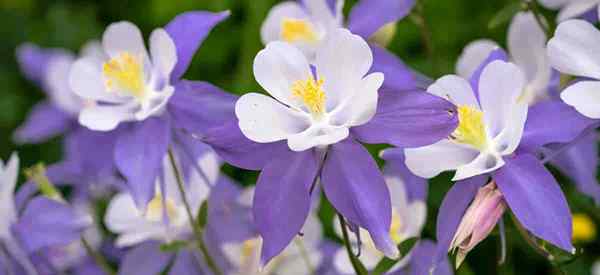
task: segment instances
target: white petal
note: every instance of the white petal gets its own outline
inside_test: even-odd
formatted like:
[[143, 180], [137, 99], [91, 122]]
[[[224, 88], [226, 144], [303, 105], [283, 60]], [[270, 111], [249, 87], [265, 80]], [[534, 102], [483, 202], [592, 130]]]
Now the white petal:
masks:
[[52, 59], [49, 63], [47, 72], [45, 76], [45, 82], [49, 90], [53, 103], [64, 111], [71, 114], [78, 114], [83, 105], [82, 99], [72, 91], [68, 81], [72, 66], [74, 63], [74, 58], [71, 56], [63, 56]]
[[310, 126], [308, 118], [299, 112], [287, 107], [273, 99], [267, 96], [256, 93], [250, 93], [242, 96], [236, 103], [235, 111], [238, 119], [240, 128], [246, 137], [253, 141], [261, 143], [267, 143], [286, 139], [293, 135], [302, 132]]
[[317, 210], [310, 212], [307, 218], [303, 227], [302, 228], [302, 233], [305, 235], [301, 237], [295, 237], [298, 239], [293, 242], [300, 242], [304, 244], [304, 248], [309, 249], [317, 249], [323, 239], [322, 228], [318, 215]]
[[435, 83], [434, 83], [428, 87], [427, 92], [438, 96], [446, 99], [458, 106], [464, 105], [469, 106], [480, 109], [479, 104], [477, 100], [470, 84], [467, 80], [461, 77], [454, 75], [447, 75], [437, 80]]
[[295, 135], [289, 136], [288, 141], [288, 145], [292, 151], [302, 151], [318, 146], [325, 146], [329, 145], [334, 144], [343, 140], [348, 137], [349, 131], [347, 127], [340, 127], [320, 125], [315, 125], [302, 132]]
[[561, 22], [566, 20], [580, 16], [596, 7], [598, 4], [598, 0], [580, 0], [578, 1], [571, 1], [562, 8], [557, 17], [557, 21]]
[[272, 7], [263, 24], [260, 31], [261, 35], [262, 43], [267, 44], [273, 41], [277, 41], [281, 40], [281, 29], [282, 21], [287, 18], [290, 19], [308, 19], [308, 16], [303, 8], [297, 2], [293, 1], [287, 1], [276, 5]]
[[11, 232], [10, 228], [17, 217], [17, 212], [15, 207], [14, 196], [19, 170], [19, 158], [17, 154], [13, 153], [9, 161], [5, 167], [3, 165], [0, 160], [0, 217], [3, 217], [0, 220], [0, 239], [6, 238], [10, 238]]
[[112, 59], [124, 52], [137, 55], [142, 55], [142, 57], [147, 58], [147, 54], [142, 35], [138, 27], [130, 22], [122, 21], [109, 25], [103, 35], [102, 43], [105, 51]]
[[136, 120], [141, 121], [146, 119], [152, 116], [161, 114], [164, 110], [171, 96], [174, 94], [175, 90], [173, 86], [165, 86], [162, 91], [158, 92], [151, 91], [149, 96], [145, 99], [139, 109], [134, 115]]
[[563, 6], [568, 3], [574, 1], [572, 0], [538, 0], [540, 4], [547, 8], [552, 9], [557, 9]]
[[336, 270], [337, 271], [341, 274], [354, 274], [354, 270], [346, 251], [344, 248], [339, 248], [336, 252], [334, 256], [333, 263]]
[[471, 76], [486, 59], [493, 50], [499, 47], [497, 43], [491, 40], [487, 39], [481, 39], [472, 42], [467, 45], [458, 59], [456, 66], [456, 71], [458, 75], [464, 78], [470, 78]]
[[153, 31], [150, 37], [150, 51], [152, 58], [153, 67], [160, 72], [162, 77], [169, 79], [171, 73], [177, 62], [177, 56], [176, 47], [173, 40], [165, 30], [160, 28]]
[[574, 107], [580, 113], [588, 117], [596, 119], [600, 118], [600, 82], [596, 81], [580, 81], [566, 88], [561, 94], [561, 99], [567, 104]]
[[513, 106], [513, 107], [508, 113], [504, 123], [505, 127], [499, 134], [498, 136], [494, 138], [494, 142], [496, 145], [496, 150], [502, 155], [508, 155], [513, 153], [517, 148], [520, 143], [523, 133], [528, 112], [528, 105], [525, 103], [519, 103]]
[[92, 130], [99, 131], [109, 131], [115, 129], [120, 122], [133, 120], [134, 116], [128, 108], [120, 105], [106, 105], [104, 106], [93, 106], [84, 108], [79, 115], [79, 123], [84, 126]]
[[82, 47], [82, 48], [80, 52], [80, 56], [93, 58], [101, 62], [104, 60], [109, 59], [109, 58], [106, 53], [105, 53], [101, 43], [99, 41], [93, 40], [88, 42]]
[[69, 84], [74, 93], [85, 99], [115, 103], [123, 102], [125, 99], [120, 97], [115, 93], [107, 91], [101, 69], [102, 69], [102, 65], [97, 59], [90, 57], [85, 57], [77, 60], [73, 65], [69, 75]]
[[532, 92], [546, 92], [552, 73], [551, 68], [546, 53], [546, 36], [543, 30], [537, 22], [532, 12], [521, 12], [514, 16], [508, 31], [508, 48], [512, 58], [516, 65], [523, 69], [526, 75], [530, 88], [536, 90]]
[[147, 240], [155, 239], [159, 239], [163, 235], [158, 228], [153, 228], [148, 230], [124, 233], [118, 236], [115, 243], [116, 247], [127, 247], [135, 245], [143, 242]]
[[385, 176], [385, 180], [389, 190], [392, 203], [392, 207], [399, 211], [403, 211], [407, 209], [408, 205], [408, 199], [407, 197], [405, 183], [401, 177], [397, 175], [392, 176]]
[[[326, 30], [332, 30], [336, 28], [341, 26], [341, 22], [340, 17], [336, 17], [333, 13], [328, 4], [328, 1], [320, 0], [304, 0], [304, 3], [311, 17], [316, 21], [320, 22]], [[336, 4], [336, 8], [340, 6]]]
[[557, 29], [554, 36], [549, 42], [547, 52], [549, 58], [552, 66], [563, 73], [579, 76], [583, 76], [598, 79], [600, 79], [600, 51], [598, 51], [600, 43], [600, 32], [591, 24], [582, 20], [570, 20], [560, 24]]
[[338, 109], [332, 115], [332, 124], [337, 125], [341, 125], [350, 127], [364, 124], [371, 120], [376, 113], [378, 101], [378, 91], [384, 80], [384, 75], [381, 73], [372, 73], [365, 77], [360, 85], [355, 88], [354, 96], [350, 97], [342, 103]]
[[282, 103], [301, 109], [303, 103], [293, 97], [291, 88], [296, 81], [304, 81], [313, 77], [309, 64], [306, 58], [300, 50], [290, 44], [283, 42], [276, 41], [268, 44], [266, 48], [260, 51], [255, 58], [253, 68], [256, 80], [269, 94]]
[[370, 48], [365, 40], [359, 36], [352, 34], [347, 29], [337, 29], [329, 34], [327, 38], [317, 52], [316, 62], [317, 76], [325, 81], [323, 87], [325, 91], [327, 100], [327, 111], [333, 110], [346, 100], [351, 99], [357, 91], [356, 87], [360, 86], [360, 83], [371, 67], [373, 60], [373, 56]]
[[448, 140], [442, 140], [437, 143], [428, 146], [416, 148], [409, 148], [405, 149], [406, 162], [405, 162], [410, 171], [416, 175], [425, 178], [431, 178], [445, 171], [453, 170], [474, 160], [477, 156], [478, 152], [470, 148], [460, 145]]
[[452, 180], [457, 181], [469, 178], [475, 176], [484, 174], [495, 170], [501, 167], [505, 164], [504, 160], [499, 156], [486, 153], [482, 153], [471, 162], [465, 165], [458, 167], [456, 171], [455, 175]]
[[104, 220], [105, 223], [108, 229], [114, 233], [120, 233], [128, 229], [139, 220], [141, 216], [141, 212], [137, 208], [133, 199], [130, 194], [124, 193], [119, 193], [111, 200], [108, 206]]
[[512, 110], [518, 99], [524, 91], [525, 85], [525, 78], [524, 74], [516, 65], [502, 61], [494, 61], [485, 67], [481, 75], [479, 86], [479, 97], [482, 110], [484, 114], [484, 119], [488, 136], [493, 137], [497, 136], [507, 125]]
[[411, 203], [409, 207], [405, 210], [405, 215], [403, 215], [404, 223], [403, 238], [407, 239], [420, 236], [423, 228], [426, 222], [427, 208], [425, 202], [421, 201], [416, 201]]

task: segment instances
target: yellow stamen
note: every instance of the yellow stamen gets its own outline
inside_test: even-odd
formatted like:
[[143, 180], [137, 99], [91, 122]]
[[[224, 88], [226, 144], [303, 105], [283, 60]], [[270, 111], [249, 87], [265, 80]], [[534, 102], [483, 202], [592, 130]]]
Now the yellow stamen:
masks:
[[249, 239], [243, 242], [241, 252], [241, 262], [243, 263], [250, 264], [247, 262], [252, 260], [251, 259], [256, 256], [254, 255], [257, 253], [257, 249], [260, 244], [260, 242], [258, 238], [253, 238], [255, 239]]
[[[148, 220], [155, 221], [161, 221], [163, 217], [163, 199], [161, 194], [157, 193], [153, 199], [148, 203], [146, 212], [145, 216]], [[173, 200], [167, 198], [164, 203], [164, 205], [166, 208], [166, 213], [168, 218], [171, 219], [175, 218], [177, 214], [177, 209], [175, 204]]]
[[395, 243], [398, 244], [402, 242], [403, 241], [403, 237], [400, 232], [402, 228], [402, 223], [401, 218], [395, 209], [392, 209], [392, 217], [390, 229], [390, 236]]
[[583, 214], [574, 214], [572, 219], [573, 225], [572, 223], [573, 229], [573, 234], [572, 238], [574, 242], [580, 242], [578, 243], [592, 241], [596, 238], [596, 227], [593, 221], [587, 215]]
[[294, 82], [291, 89], [293, 96], [300, 99], [313, 116], [319, 117], [325, 113], [325, 106], [326, 96], [324, 91], [322, 87], [324, 83], [323, 79], [315, 81], [313, 77], [310, 77], [306, 80], [301, 80]]
[[103, 64], [103, 73], [106, 87], [108, 91], [114, 91], [116, 90], [126, 92], [135, 97], [140, 98], [144, 97], [144, 76], [143, 65], [141, 61], [141, 57], [135, 56], [127, 52], [123, 52], [117, 57], [111, 59]]
[[451, 136], [456, 142], [470, 145], [480, 150], [484, 149], [487, 144], [486, 132], [483, 120], [483, 113], [479, 110], [469, 106], [464, 105], [458, 107], [458, 114], [459, 124], [458, 126]]
[[296, 42], [300, 41], [307, 42], [315, 42], [318, 40], [317, 35], [310, 23], [305, 20], [289, 18], [283, 18], [281, 25], [281, 31], [280, 35], [283, 40], [287, 42]]

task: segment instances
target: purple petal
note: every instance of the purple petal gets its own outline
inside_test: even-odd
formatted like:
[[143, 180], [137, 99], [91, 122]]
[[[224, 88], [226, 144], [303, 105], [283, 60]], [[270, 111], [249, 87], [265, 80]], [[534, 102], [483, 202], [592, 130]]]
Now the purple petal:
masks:
[[414, 73], [404, 64], [400, 58], [385, 49], [373, 44], [370, 45], [373, 53], [373, 64], [371, 68], [371, 72], [382, 72], [385, 76], [383, 87], [395, 91], [402, 91], [413, 90], [417, 88], [417, 82]]
[[172, 257], [172, 253], [164, 253], [160, 251], [158, 242], [146, 242], [128, 251], [122, 261], [118, 275], [138, 275], [159, 274], [168, 266], [169, 262]]
[[45, 76], [49, 61], [57, 56], [69, 55], [69, 53], [61, 49], [43, 49], [34, 44], [26, 43], [18, 47], [16, 51], [16, 58], [21, 70], [25, 77], [43, 87], [43, 83]]
[[203, 134], [210, 129], [224, 124], [231, 120], [235, 120], [235, 105], [237, 97], [231, 94], [225, 92], [219, 88], [207, 82], [182, 80], [176, 84], [176, 91], [169, 101], [169, 112], [173, 119], [175, 128], [182, 129], [195, 134]]
[[214, 13], [205, 11], [193, 11], [181, 14], [174, 18], [165, 28], [167, 32], [173, 40], [177, 49], [177, 63], [171, 75], [171, 82], [174, 83], [181, 78], [187, 69], [194, 55], [206, 37], [215, 26], [229, 16], [230, 12], [228, 11], [218, 13]]
[[361, 141], [367, 143], [387, 143], [402, 147], [416, 147], [428, 145], [447, 137], [454, 131], [458, 124], [455, 106], [451, 103], [444, 99], [422, 91], [397, 91], [381, 90], [378, 102], [377, 113], [368, 123], [351, 129], [354, 136]]
[[505, 61], [508, 62], [508, 55], [503, 49], [499, 48], [490, 53], [486, 59], [480, 65], [471, 76], [470, 81], [473, 90], [477, 97], [478, 99], [479, 97], [479, 81], [481, 74], [486, 66], [494, 61], [499, 60]]
[[244, 169], [255, 170], [261, 170], [269, 161], [289, 152], [290, 150], [286, 142], [284, 141], [272, 143], [257, 143], [250, 140], [242, 133], [239, 127], [237, 119], [220, 127], [214, 128], [200, 140], [212, 146], [223, 160], [230, 164]]
[[452, 240], [466, 210], [475, 196], [479, 188], [487, 182], [488, 176], [486, 175], [473, 177], [462, 181], [455, 182], [444, 198], [439, 210], [437, 218], [436, 233], [436, 237], [438, 241], [438, 247], [436, 255], [436, 262], [440, 262], [445, 259]]
[[571, 214], [566, 199], [554, 177], [546, 169], [533, 155], [525, 154], [511, 159], [505, 159], [506, 164], [493, 175], [494, 179], [505, 198], [508, 205], [519, 221], [525, 228], [538, 237], [547, 241], [558, 247], [570, 252], [574, 249], [571, 243], [572, 229]]
[[105, 272], [96, 264], [94, 260], [88, 257], [84, 261], [73, 268], [72, 274], [77, 275], [105, 275]]
[[[421, 275], [426, 274], [437, 275], [451, 275], [453, 274], [451, 266], [447, 259], [440, 263], [436, 263], [434, 257], [437, 245], [433, 241], [427, 240], [423, 240], [418, 242], [418, 243], [412, 251], [411, 254], [411, 259], [409, 269], [410, 270], [409, 274], [414, 275]], [[430, 270], [435, 267], [435, 271], [431, 274]]]
[[167, 120], [159, 118], [150, 118], [144, 121], [130, 125], [130, 128], [123, 131], [116, 142], [114, 158], [117, 167], [126, 180], [131, 193], [138, 207], [143, 208], [153, 198], [156, 177], [157, 177], [162, 166], [162, 162], [170, 143], [170, 126]]
[[348, 21], [348, 28], [354, 33], [361, 36], [366, 39], [371, 38], [369, 37], [386, 24], [392, 22], [397, 21], [409, 14], [415, 4], [415, 0], [361, 0], [355, 5], [350, 13]]
[[22, 125], [15, 131], [14, 138], [15, 142], [21, 144], [29, 144], [40, 143], [62, 134], [77, 123], [75, 118], [56, 107], [48, 101], [43, 101], [34, 106], [23, 125]]
[[563, 152], [551, 161], [552, 164], [558, 167], [560, 171], [570, 177], [579, 191], [593, 198], [597, 205], [600, 205], [600, 185], [596, 178], [598, 163], [598, 137], [596, 133], [591, 133], [571, 148]]
[[32, 253], [46, 247], [58, 245], [66, 245], [76, 240], [78, 240], [83, 230], [84, 230], [93, 223], [90, 217], [80, 215], [67, 204], [55, 201], [42, 196], [38, 196], [30, 201], [16, 224], [13, 225], [12, 229], [18, 237], [27, 252]]
[[27, 205], [28, 202], [36, 195], [38, 191], [38, 186], [34, 183], [29, 181], [20, 186], [14, 198], [15, 200], [15, 205], [19, 213], [23, 211]]
[[325, 164], [323, 168], [321, 180], [323, 188], [327, 197], [335, 208], [352, 223], [368, 230], [376, 245], [382, 252], [391, 257], [397, 252], [396, 247], [390, 238], [389, 231], [391, 220], [391, 207], [390, 194], [386, 184], [374, 160], [366, 149], [354, 140], [346, 139], [346, 140], [331, 146], [328, 152]]
[[406, 166], [405, 161], [404, 149], [398, 148], [390, 148], [392, 149], [387, 149], [382, 152], [381, 157], [387, 162], [384, 171], [384, 175], [397, 175], [404, 180], [407, 193], [408, 202], [416, 200], [425, 201], [427, 200], [427, 180], [423, 178], [414, 175]]
[[310, 197], [309, 190], [316, 176], [318, 168], [316, 156], [312, 150], [301, 152], [291, 152], [269, 162], [263, 169], [258, 179], [254, 197], [253, 213], [256, 225], [260, 234], [264, 238], [261, 258], [263, 264], [267, 264], [272, 258], [280, 253], [301, 230], [310, 209]]
[[[542, 146], [552, 143], [565, 143], [574, 139], [579, 135], [587, 128], [593, 125], [595, 121], [582, 115], [572, 107], [559, 100], [548, 100], [536, 104], [529, 109], [528, 115], [523, 134], [519, 147], [519, 149], [527, 150], [532, 152], [538, 149]], [[552, 127], [548, 127], [551, 122]]]
[[210, 274], [204, 271], [208, 269], [203, 262], [201, 264], [203, 269], [200, 271], [199, 263], [198, 259], [202, 259], [200, 255], [195, 255], [188, 251], [183, 250], [178, 253], [172, 266], [168, 274], [175, 275], [187, 275]]

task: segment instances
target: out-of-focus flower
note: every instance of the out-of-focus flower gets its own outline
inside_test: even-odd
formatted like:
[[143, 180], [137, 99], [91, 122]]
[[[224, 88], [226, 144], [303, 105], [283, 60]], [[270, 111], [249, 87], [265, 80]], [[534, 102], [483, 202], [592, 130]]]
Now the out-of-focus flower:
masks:
[[539, 0], [540, 4], [550, 9], [560, 9], [557, 19], [559, 22], [579, 17], [588, 19], [588, 18], [592, 21], [598, 21], [598, 12], [600, 1], [596, 0], [586, 0], [582, 1], [578, 0]]
[[595, 223], [592, 221], [590, 217], [585, 214], [581, 213], [574, 213], [573, 216], [573, 242], [578, 243], [582, 243], [589, 242], [595, 240], [597, 235], [597, 231]]

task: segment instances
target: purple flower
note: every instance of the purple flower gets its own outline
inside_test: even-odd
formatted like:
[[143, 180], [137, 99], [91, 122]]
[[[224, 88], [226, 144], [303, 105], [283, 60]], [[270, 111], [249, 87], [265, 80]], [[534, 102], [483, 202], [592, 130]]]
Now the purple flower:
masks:
[[563, 0], [540, 0], [540, 3], [544, 6], [550, 9], [559, 9], [560, 11], [556, 20], [560, 22], [570, 19], [581, 17], [591, 21], [592, 22], [596, 22], [598, 19], [598, 12], [600, 1], [593, 0], [589, 1]]

